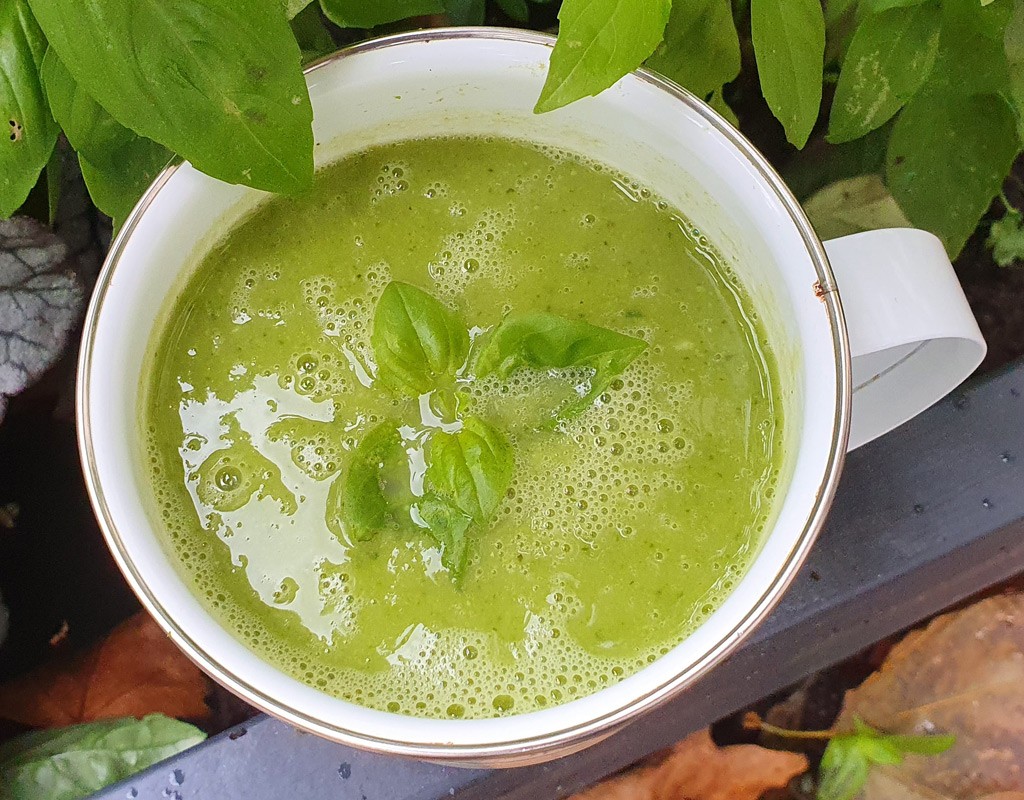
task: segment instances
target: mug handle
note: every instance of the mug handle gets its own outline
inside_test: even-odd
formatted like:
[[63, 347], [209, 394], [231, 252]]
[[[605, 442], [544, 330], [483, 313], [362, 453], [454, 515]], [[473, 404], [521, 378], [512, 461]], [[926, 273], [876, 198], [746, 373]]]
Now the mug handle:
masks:
[[848, 449], [853, 449], [889, 431], [926, 409], [961, 383], [984, 359], [986, 344], [941, 241], [930, 233], [915, 229], [881, 229], [846, 236], [823, 243], [835, 276], [847, 324], [852, 358], [853, 396], [851, 429]]

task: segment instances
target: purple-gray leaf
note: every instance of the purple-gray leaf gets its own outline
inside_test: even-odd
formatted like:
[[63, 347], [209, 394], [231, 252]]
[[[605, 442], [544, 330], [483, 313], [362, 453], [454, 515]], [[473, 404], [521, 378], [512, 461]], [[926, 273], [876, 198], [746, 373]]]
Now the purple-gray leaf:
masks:
[[62, 240], [40, 223], [25, 216], [0, 221], [0, 419], [8, 398], [24, 390], [42, 375], [62, 354], [71, 331], [78, 322], [84, 301], [84, 291]]

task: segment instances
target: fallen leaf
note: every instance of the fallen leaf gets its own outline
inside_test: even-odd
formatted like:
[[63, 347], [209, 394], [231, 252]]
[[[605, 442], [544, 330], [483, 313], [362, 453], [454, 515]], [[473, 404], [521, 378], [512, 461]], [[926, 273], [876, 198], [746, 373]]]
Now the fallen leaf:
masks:
[[35, 728], [51, 728], [116, 717], [140, 717], [153, 713], [194, 720], [204, 719], [210, 713], [204, 701], [208, 688], [206, 677], [176, 647], [145, 612], [139, 612], [114, 629], [104, 640], [89, 650], [70, 659], [50, 664], [0, 687], [0, 717]]
[[720, 748], [711, 740], [710, 731], [706, 729], [692, 734], [671, 749], [666, 759], [657, 765], [641, 768], [604, 782], [576, 796], [571, 800], [758, 800], [766, 790], [785, 787], [791, 779], [807, 770], [808, 762], [803, 755], [766, 749], [756, 745], [737, 745]]
[[84, 299], [83, 289], [68, 257], [68, 249], [61, 239], [39, 222], [24, 216], [0, 221], [0, 416], [5, 408], [7, 399], [23, 390], [36, 380], [54, 363], [64, 350], [71, 330], [78, 322]]
[[820, 238], [825, 240], [874, 229], [887, 228], [913, 227], [878, 175], [870, 174], [838, 181], [822, 188], [803, 203], [804, 210]]
[[967, 608], [936, 618], [924, 629], [912, 633], [895, 646], [879, 671], [847, 695], [836, 728], [850, 730], [857, 715], [874, 728], [890, 733], [909, 734], [949, 733], [957, 736], [956, 744], [944, 754], [929, 756], [908, 755], [901, 765], [876, 767], [871, 772], [861, 796], [867, 800], [914, 800], [918, 798], [968, 800], [1024, 800], [1024, 594], [989, 597]]

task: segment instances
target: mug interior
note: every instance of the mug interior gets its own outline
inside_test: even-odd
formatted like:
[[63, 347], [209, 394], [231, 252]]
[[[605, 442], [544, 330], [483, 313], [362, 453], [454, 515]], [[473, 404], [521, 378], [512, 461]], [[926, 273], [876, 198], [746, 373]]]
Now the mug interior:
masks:
[[758, 153], [707, 106], [668, 82], [644, 72], [628, 76], [607, 92], [546, 115], [533, 115], [553, 38], [517, 31], [464, 29], [406, 34], [361, 45], [316, 65], [306, 74], [314, 109], [315, 156], [318, 167], [374, 144], [437, 135], [495, 135], [552, 144], [590, 157], [636, 178], [669, 201], [705, 233], [736, 272], [760, 314], [778, 364], [783, 402], [784, 445], [774, 519], [749, 570], [720, 608], [668, 655], [614, 686], [554, 708], [493, 720], [430, 720], [375, 711], [328, 696], [267, 665], [221, 627], [192, 594], [164, 546], [141, 460], [144, 454], [139, 409], [145, 359], [151, 339], [162, 330], [174, 298], [203, 252], [267, 195], [216, 181], [185, 165], [167, 170], [148, 192], [114, 244], [90, 307], [80, 367], [79, 429], [87, 482], [109, 544], [136, 593], [177, 643], [216, 679], [266, 711], [321, 735], [361, 747], [428, 758], [509, 764], [537, 760], [574, 750], [683, 687], [725, 655], [768, 611], [796, 571], [824, 518], [841, 466], [849, 423], [849, 361], [842, 315], [824, 252], [795, 201]]

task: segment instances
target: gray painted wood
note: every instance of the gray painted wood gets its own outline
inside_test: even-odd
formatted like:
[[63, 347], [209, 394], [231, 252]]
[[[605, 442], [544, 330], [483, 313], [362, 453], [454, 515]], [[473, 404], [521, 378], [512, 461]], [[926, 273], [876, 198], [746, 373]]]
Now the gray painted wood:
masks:
[[371, 755], [305, 735], [275, 720], [263, 716], [94, 796], [98, 799], [210, 800], [300, 800], [331, 797], [340, 800], [439, 800], [454, 796], [463, 800], [529, 800], [561, 797], [582, 788], [705, 725], [739, 709], [991, 585], [1024, 570], [1024, 363], [1023, 359], [1010, 368], [974, 381], [903, 427], [850, 455], [828, 524], [807, 563], [775, 611], [738, 652], [682, 696], [585, 752], [543, 765], [512, 770], [464, 770]]

